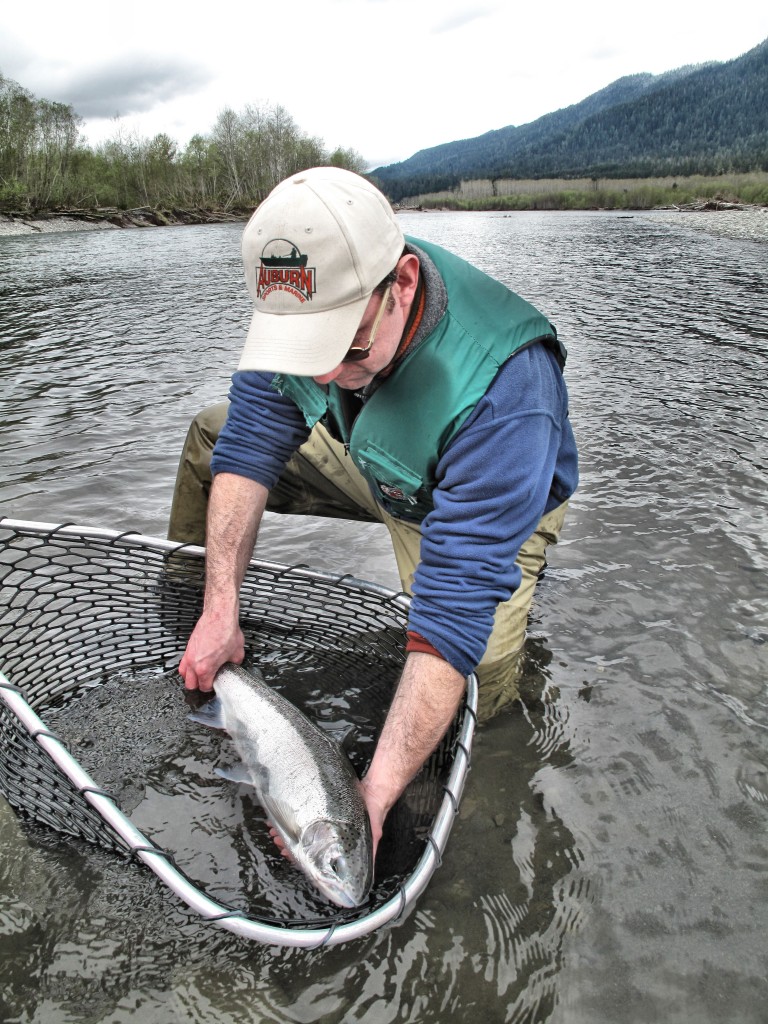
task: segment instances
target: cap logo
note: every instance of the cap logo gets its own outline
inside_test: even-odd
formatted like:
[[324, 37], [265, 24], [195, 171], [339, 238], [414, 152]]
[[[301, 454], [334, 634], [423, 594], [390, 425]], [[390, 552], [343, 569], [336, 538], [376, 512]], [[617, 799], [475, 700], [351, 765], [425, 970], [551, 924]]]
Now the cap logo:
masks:
[[287, 239], [277, 238], [268, 242], [263, 248], [258, 269], [256, 297], [264, 302], [271, 294], [277, 291], [292, 295], [301, 303], [308, 301], [316, 291], [316, 267], [307, 267], [308, 256], [300, 252], [299, 247]]

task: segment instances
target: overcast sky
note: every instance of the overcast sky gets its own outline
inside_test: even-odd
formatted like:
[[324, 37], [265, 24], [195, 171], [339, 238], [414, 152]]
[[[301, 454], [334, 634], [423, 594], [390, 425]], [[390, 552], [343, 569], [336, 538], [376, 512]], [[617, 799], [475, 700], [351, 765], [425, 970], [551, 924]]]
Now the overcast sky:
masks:
[[116, 134], [115, 117], [145, 138], [164, 131], [183, 146], [194, 133], [207, 134], [225, 105], [241, 111], [247, 104], [282, 104], [305, 133], [322, 138], [329, 149], [340, 145], [358, 150], [371, 167], [404, 159], [423, 148], [476, 135], [511, 124], [522, 124], [577, 102], [626, 74], [658, 73], [689, 64], [733, 59], [768, 38], [767, 0], [745, 0], [714, 12], [701, 0], [646, 0], [628, 5], [609, 0], [540, 0], [536, 3], [504, 0], [253, 0], [249, 4], [227, 0], [201, 4], [138, 0], [117, 4], [109, 0], [36, 0], [32, 5], [0, 0], [0, 71], [39, 97], [70, 103], [85, 120], [84, 134], [92, 145]]

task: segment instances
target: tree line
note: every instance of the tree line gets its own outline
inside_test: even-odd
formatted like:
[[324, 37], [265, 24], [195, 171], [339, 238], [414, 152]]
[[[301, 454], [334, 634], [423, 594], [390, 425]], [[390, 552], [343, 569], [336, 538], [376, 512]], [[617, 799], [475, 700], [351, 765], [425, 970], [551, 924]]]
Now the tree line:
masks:
[[302, 132], [284, 106], [268, 104], [248, 105], [241, 111], [224, 108], [208, 135], [196, 134], [183, 148], [164, 132], [147, 139], [116, 122], [114, 137], [92, 148], [85, 142], [82, 132], [83, 120], [71, 105], [39, 98], [0, 72], [0, 211], [31, 212], [63, 208], [87, 209], [110, 207], [127, 210], [143, 206], [232, 210], [254, 208], [282, 178], [310, 166], [333, 165], [360, 172], [366, 167], [363, 158], [353, 148], [328, 151], [321, 139]]

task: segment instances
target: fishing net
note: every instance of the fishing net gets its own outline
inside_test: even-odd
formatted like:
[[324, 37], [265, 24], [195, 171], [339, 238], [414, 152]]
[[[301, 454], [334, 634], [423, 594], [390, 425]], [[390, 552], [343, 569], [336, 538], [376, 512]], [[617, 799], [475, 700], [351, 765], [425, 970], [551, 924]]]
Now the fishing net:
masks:
[[[177, 665], [202, 608], [205, 550], [134, 534], [91, 528], [0, 519], [0, 791], [29, 828], [45, 827], [111, 851], [144, 866], [200, 917], [246, 938], [273, 944], [312, 947], [356, 939], [402, 916], [419, 897], [442, 858], [468, 770], [476, 716], [476, 679], [469, 676], [465, 701], [444, 740], [388, 818], [376, 865], [376, 880], [367, 904], [350, 911], [328, 905], [310, 891], [300, 895], [302, 877], [279, 857], [252, 801], [238, 798], [208, 771], [209, 762], [225, 756], [222, 740], [191, 724]], [[405, 595], [350, 577], [253, 559], [241, 589], [241, 623], [246, 640], [246, 663], [258, 667], [267, 680], [341, 741], [360, 775], [369, 761], [402, 665], [408, 601]], [[195, 835], [177, 824], [198, 817], [207, 837], [219, 832], [217, 849], [195, 850]], [[232, 861], [232, 872], [206, 869], [205, 858]], [[153, 819], [151, 810], [162, 803], [165, 817]]]

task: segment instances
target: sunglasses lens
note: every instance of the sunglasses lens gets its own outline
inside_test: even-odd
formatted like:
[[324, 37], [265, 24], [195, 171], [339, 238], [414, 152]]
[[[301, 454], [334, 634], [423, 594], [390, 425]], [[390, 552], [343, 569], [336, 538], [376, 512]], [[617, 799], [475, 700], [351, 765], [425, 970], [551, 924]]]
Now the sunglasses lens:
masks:
[[382, 295], [378, 311], [374, 319], [370, 332], [368, 343], [366, 346], [351, 347], [341, 362], [354, 362], [363, 360], [367, 358], [372, 347], [380, 324], [384, 314], [391, 290], [391, 285], [387, 285]]
[[345, 362], [356, 362], [364, 360], [368, 358], [370, 352], [370, 348], [350, 348], [342, 361]]

